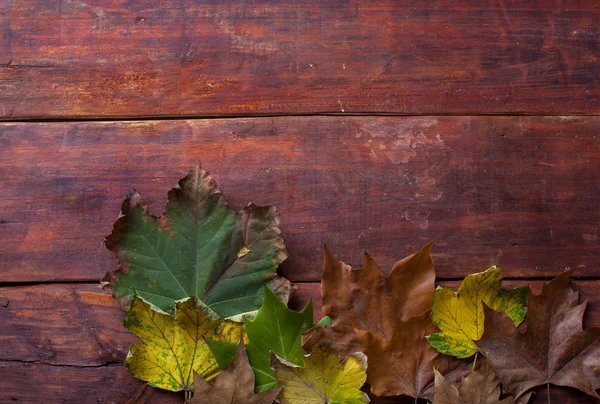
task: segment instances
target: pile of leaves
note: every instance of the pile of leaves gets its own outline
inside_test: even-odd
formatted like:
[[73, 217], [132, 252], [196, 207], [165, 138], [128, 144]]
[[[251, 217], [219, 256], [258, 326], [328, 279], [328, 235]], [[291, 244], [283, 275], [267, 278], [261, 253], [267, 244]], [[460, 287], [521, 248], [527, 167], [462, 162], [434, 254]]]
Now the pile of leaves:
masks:
[[137, 192], [128, 195], [105, 245], [118, 257], [118, 269], [107, 274], [102, 282], [127, 312], [124, 326], [142, 340], [132, 346], [124, 363], [133, 376], [157, 388], [184, 392], [189, 403], [225, 404], [230, 403], [366, 403], [371, 397], [404, 395], [440, 403], [527, 403], [534, 387], [545, 385], [569, 386], [599, 398], [600, 328], [582, 329], [582, 319], [587, 302], [579, 303], [579, 293], [571, 288], [571, 270], [560, 274], [535, 295], [529, 287], [502, 289], [502, 270], [496, 267], [466, 277], [456, 292], [448, 286], [435, 286], [436, 274], [430, 255], [432, 244], [396, 263], [387, 277], [368, 253], [363, 268], [354, 269], [338, 260], [325, 248], [321, 288], [325, 318], [314, 325], [312, 301], [299, 313], [286, 307], [294, 286], [286, 279], [276, 275], [277, 268], [288, 256], [279, 226], [279, 215], [272, 206], [261, 207], [250, 204], [239, 213], [231, 211], [212, 177], [198, 165], [169, 192], [166, 212], [160, 217], [152, 216]]

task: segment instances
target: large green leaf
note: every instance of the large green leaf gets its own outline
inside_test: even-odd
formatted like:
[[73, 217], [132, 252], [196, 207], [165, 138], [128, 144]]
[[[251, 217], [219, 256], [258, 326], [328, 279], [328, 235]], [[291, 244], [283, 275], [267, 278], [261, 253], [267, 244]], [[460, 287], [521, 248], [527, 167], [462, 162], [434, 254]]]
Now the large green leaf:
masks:
[[261, 207], [250, 204], [238, 214], [230, 209], [212, 177], [198, 166], [185, 177], [169, 192], [166, 212], [160, 217], [150, 216], [137, 191], [127, 197], [123, 203], [120, 217], [115, 223], [113, 231], [106, 239], [106, 247], [117, 255], [119, 266], [117, 270], [107, 274], [103, 281], [123, 307], [128, 308], [135, 293], [150, 303], [168, 313], [174, 313], [175, 301], [195, 295], [221, 317], [228, 318], [255, 311], [260, 307], [263, 299], [263, 285], [267, 284], [283, 300], [287, 302], [292, 289], [288, 280], [276, 276], [276, 268], [288, 255], [280, 232], [278, 215], [273, 206]]
[[292, 311], [273, 293], [269, 289], [265, 288], [264, 302], [254, 320], [245, 319], [246, 332], [249, 341], [246, 347], [249, 359], [255, 375], [256, 392], [264, 392], [278, 385], [273, 371], [270, 366], [270, 352], [273, 352], [289, 363], [299, 366], [304, 364], [303, 358], [305, 353], [301, 346], [301, 334], [313, 326], [313, 306], [311, 300], [301, 312]]

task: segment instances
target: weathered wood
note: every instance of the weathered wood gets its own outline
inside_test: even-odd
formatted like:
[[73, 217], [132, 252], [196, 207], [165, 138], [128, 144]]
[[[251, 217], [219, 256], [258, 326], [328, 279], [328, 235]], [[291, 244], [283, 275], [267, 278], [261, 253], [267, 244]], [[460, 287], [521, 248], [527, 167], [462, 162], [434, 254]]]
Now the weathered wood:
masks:
[[440, 237], [432, 251], [439, 278], [454, 279], [499, 263], [508, 277], [552, 276], [566, 267], [578, 268], [576, 277], [600, 276], [600, 117], [290, 117], [188, 121], [58, 123], [7, 123], [0, 125], [0, 269], [0, 282], [75, 280], [95, 280], [116, 267], [115, 259], [102, 245], [103, 236], [109, 234], [125, 194], [135, 187], [151, 204], [150, 210], [157, 214], [163, 211], [167, 191], [200, 159], [215, 176], [232, 206], [238, 210], [250, 202], [275, 205], [281, 213], [282, 230], [291, 255], [280, 271], [294, 281], [320, 279], [323, 243], [327, 243], [338, 258], [355, 265], [362, 265], [362, 250], [369, 250], [385, 270], [391, 268], [395, 260], [418, 249], [435, 237]]
[[[0, 402], [51, 403], [91, 402], [108, 403], [183, 403], [182, 395], [145, 388], [143, 383], [136, 380], [120, 364], [124, 359], [130, 345], [137, 340], [120, 325], [125, 314], [105, 291], [100, 290], [96, 285], [74, 284], [29, 286], [0, 288], [0, 379]], [[600, 325], [600, 281], [575, 281], [576, 286], [590, 302], [585, 321], [586, 326]], [[321, 318], [322, 314], [318, 283], [296, 284], [298, 289], [291, 306], [299, 310], [310, 298], [314, 298], [316, 318]], [[572, 402], [585, 403], [596, 401], [571, 389], [552, 389], [553, 402], [562, 403]], [[538, 389], [539, 397], [534, 402], [545, 403], [545, 389]], [[403, 402], [396, 398], [372, 402], [377, 403]], [[542, 281], [531, 281], [534, 290], [539, 291]], [[509, 286], [524, 285], [527, 281], [519, 282], [508, 282]], [[445, 283], [456, 287], [458, 282]]]
[[[100, 367], [82, 368], [37, 364], [0, 362], [0, 402], [60, 404], [69, 403], [179, 404], [184, 403], [183, 394], [164, 391], [153, 388], [133, 378], [121, 364]], [[599, 403], [597, 400], [576, 390], [551, 386], [551, 399], [553, 403], [568, 404], [586, 404]], [[413, 404], [414, 400], [407, 397], [395, 397], [381, 398], [371, 397], [371, 404]], [[535, 390], [536, 394], [529, 404], [547, 403], [545, 387]]]
[[[96, 367], [124, 360], [130, 347], [137, 339], [122, 326], [125, 313], [113, 300], [107, 292], [99, 289], [97, 285], [75, 284], [55, 284], [17, 287], [0, 287], [0, 298], [5, 299], [5, 303], [0, 306], [0, 341], [0, 361], [16, 361], [86, 367]], [[590, 300], [585, 319], [586, 326], [600, 325], [600, 280], [575, 281], [575, 286], [582, 290], [582, 294]], [[319, 283], [297, 283], [297, 291], [290, 306], [299, 311], [312, 297], [315, 307], [315, 319], [320, 319], [323, 315], [320, 296]], [[512, 281], [505, 284], [511, 286], [531, 284], [535, 291], [539, 291], [542, 281]], [[442, 282], [457, 287], [458, 282]]]
[[0, 295], [5, 301], [0, 307], [0, 341], [0, 360], [43, 363], [52, 365], [85, 366], [101, 366], [112, 362], [124, 360], [130, 347], [137, 339], [122, 326], [125, 312], [116, 306], [113, 298], [97, 285], [64, 285], [57, 284], [20, 287], [0, 287]]
[[475, 114], [482, 113], [600, 113], [600, 30], [600, 2], [592, 0], [557, 2], [519, 0], [508, 3], [493, 0], [420, 2], [409, 0], [350, 0], [286, 2], [259, 1], [241, 2], [232, 0], [207, 2], [174, 0], [168, 2], [111, 0], [88, 2], [71, 0], [1, 2], [0, 12], [0, 119], [47, 117], [93, 117], [329, 113]]
[[0, 362], [0, 402], [4, 403], [59, 404], [69, 403], [132, 404], [156, 403], [165, 404], [180, 404], [184, 402], [182, 394], [163, 391], [152, 388], [132, 377], [121, 364], [116, 364], [97, 367], [84, 367], [54, 366], [37, 363]]
[[[37, 404], [41, 402], [48, 404], [81, 403], [142, 404], [183, 404], [183, 394], [164, 391], [150, 387], [132, 377], [123, 366], [118, 364], [96, 368], [83, 368], [21, 363], [4, 363], [0, 361], [0, 403], [28, 403]], [[597, 400], [576, 390], [551, 386], [551, 399], [553, 403], [568, 404], [586, 404], [599, 403]], [[371, 404], [413, 404], [414, 400], [407, 397], [372, 398]], [[535, 390], [536, 394], [529, 404], [542, 404], [547, 402], [545, 387]]]

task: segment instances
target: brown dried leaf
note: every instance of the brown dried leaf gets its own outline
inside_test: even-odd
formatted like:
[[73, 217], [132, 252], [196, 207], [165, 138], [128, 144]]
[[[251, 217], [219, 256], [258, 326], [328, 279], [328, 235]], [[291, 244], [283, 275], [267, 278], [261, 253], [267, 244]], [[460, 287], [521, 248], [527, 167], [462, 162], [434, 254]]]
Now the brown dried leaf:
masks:
[[[514, 404], [516, 400], [511, 396], [507, 397], [501, 400], [499, 398], [501, 394], [500, 382], [493, 370], [488, 363], [483, 363], [478, 370], [473, 371], [463, 379], [458, 389], [435, 369], [435, 392], [433, 404]], [[529, 396], [525, 397], [528, 401]]]
[[559, 275], [548, 284], [544, 285], [541, 294], [535, 296], [529, 288], [527, 294], [527, 310], [526, 330], [516, 329], [510, 319], [503, 313], [485, 307], [485, 329], [482, 339], [476, 343], [486, 354], [488, 360], [504, 386], [505, 391], [517, 397], [534, 387], [546, 384], [573, 387], [595, 397], [600, 397], [595, 390], [600, 388], [600, 373], [597, 369], [600, 365], [600, 328], [583, 329], [582, 321], [587, 302], [579, 303], [579, 292], [572, 289], [570, 278], [572, 271], [568, 271]]
[[420, 251], [405, 258], [395, 264], [389, 276], [385, 277], [380, 268], [371, 256], [367, 253], [364, 266], [359, 269], [354, 269], [333, 257], [328, 248], [324, 249], [324, 271], [321, 284], [323, 303], [323, 311], [333, 319], [332, 327], [321, 327], [308, 331], [304, 336], [304, 347], [310, 352], [315, 344], [322, 340], [330, 340], [339, 348], [342, 357], [360, 350], [360, 344], [356, 338], [355, 329], [367, 332], [386, 340], [391, 339], [396, 323], [424, 313], [430, 308], [435, 288], [435, 272], [430, 254], [433, 241]]
[[245, 351], [243, 342], [240, 342], [233, 360], [217, 377], [213, 385], [210, 384], [197, 374], [195, 372], [194, 389], [194, 397], [186, 402], [190, 404], [232, 404], [236, 403], [255, 404], [271, 404], [280, 392], [281, 388], [277, 388], [258, 394], [254, 394], [255, 377], [249, 362]]
[[438, 330], [430, 319], [430, 313], [426, 312], [420, 316], [414, 317], [406, 321], [397, 321], [390, 340], [385, 339], [380, 336], [369, 332], [357, 330], [357, 336], [362, 346], [362, 350], [367, 356], [369, 365], [367, 369], [367, 381], [371, 386], [371, 392], [377, 396], [387, 396], [406, 395], [417, 398], [433, 399], [434, 393], [434, 367], [451, 380], [457, 380], [471, 367], [471, 362], [458, 360], [440, 353], [430, 346], [425, 337]]

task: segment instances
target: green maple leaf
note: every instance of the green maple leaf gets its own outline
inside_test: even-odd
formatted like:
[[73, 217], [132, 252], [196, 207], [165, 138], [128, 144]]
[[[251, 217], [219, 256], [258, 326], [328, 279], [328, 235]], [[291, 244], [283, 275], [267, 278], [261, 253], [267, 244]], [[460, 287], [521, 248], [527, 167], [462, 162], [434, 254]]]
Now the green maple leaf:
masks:
[[265, 287], [264, 301], [254, 320], [244, 319], [248, 341], [246, 348], [250, 362], [256, 377], [255, 391], [261, 393], [277, 386], [277, 382], [273, 371], [270, 366], [270, 351], [275, 353], [287, 362], [299, 366], [303, 366], [304, 351], [301, 346], [301, 334], [313, 326], [313, 306], [311, 300], [301, 312], [291, 310], [272, 292]]
[[250, 204], [238, 214], [230, 209], [212, 177], [198, 166], [185, 177], [169, 192], [166, 212], [160, 217], [151, 216], [137, 192], [127, 197], [122, 206], [121, 217], [115, 222], [113, 232], [106, 239], [106, 247], [117, 255], [119, 266], [116, 271], [108, 273], [103, 280], [105, 287], [113, 290], [114, 296], [127, 310], [135, 293], [153, 305], [168, 313], [173, 314], [176, 301], [195, 295], [222, 318], [230, 318], [256, 311], [263, 300], [263, 284], [275, 290], [282, 300], [287, 301], [292, 289], [289, 281], [276, 275], [277, 266], [287, 258], [287, 252], [280, 232], [278, 215], [273, 206], [261, 207]]

